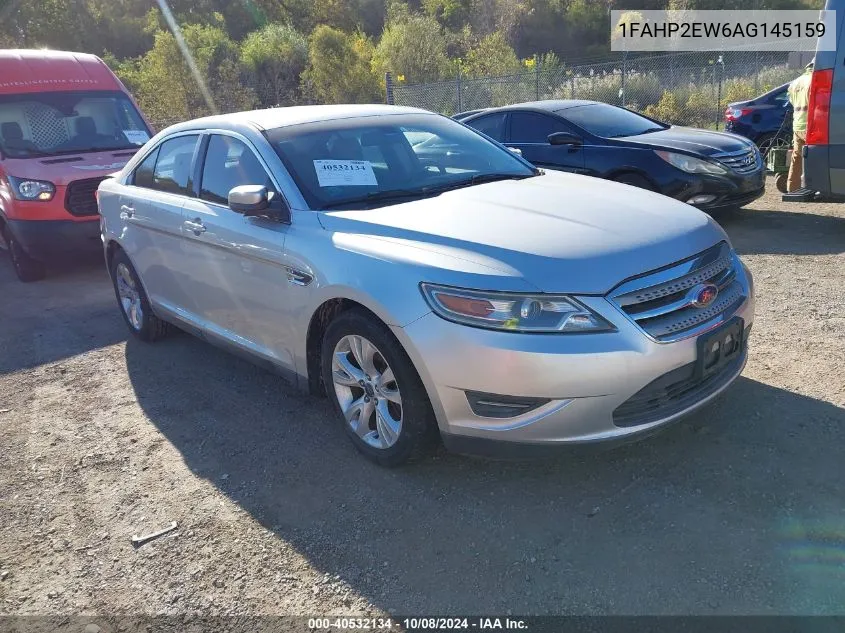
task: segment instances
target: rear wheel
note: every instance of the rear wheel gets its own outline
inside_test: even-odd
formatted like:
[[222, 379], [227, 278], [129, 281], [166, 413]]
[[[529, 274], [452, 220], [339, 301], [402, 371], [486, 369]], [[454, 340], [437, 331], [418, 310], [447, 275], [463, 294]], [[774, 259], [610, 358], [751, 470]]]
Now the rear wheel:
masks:
[[618, 175], [613, 178], [614, 181], [654, 192], [654, 187], [650, 181], [641, 175], [633, 173], [624, 173]]
[[131, 332], [139, 339], [148, 342], [152, 342], [166, 335], [169, 330], [169, 324], [155, 316], [152, 311], [148, 299], [138, 276], [128, 257], [124, 251], [118, 250], [112, 258], [110, 269], [116, 296], [124, 319]]
[[397, 340], [385, 326], [363, 311], [352, 310], [343, 313], [329, 325], [323, 338], [321, 368], [326, 391], [338, 414], [345, 430], [355, 446], [365, 457], [382, 466], [393, 467], [430, 452], [437, 440], [437, 426], [428, 396], [413, 365]]
[[33, 258], [26, 252], [8, 227], [3, 227], [3, 237], [9, 252], [11, 260], [16, 274], [19, 280], [23, 282], [32, 282], [40, 280], [44, 278], [46, 273], [45, 267], [43, 263]]

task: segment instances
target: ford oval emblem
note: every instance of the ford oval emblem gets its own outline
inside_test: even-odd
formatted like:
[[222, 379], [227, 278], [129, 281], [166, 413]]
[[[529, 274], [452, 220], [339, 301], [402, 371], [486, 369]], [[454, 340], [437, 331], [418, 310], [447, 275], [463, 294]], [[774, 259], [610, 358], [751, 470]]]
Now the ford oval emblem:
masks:
[[692, 289], [689, 295], [690, 303], [693, 307], [700, 308], [708, 307], [717, 297], [719, 290], [717, 285], [710, 283], [705, 284], [700, 284]]

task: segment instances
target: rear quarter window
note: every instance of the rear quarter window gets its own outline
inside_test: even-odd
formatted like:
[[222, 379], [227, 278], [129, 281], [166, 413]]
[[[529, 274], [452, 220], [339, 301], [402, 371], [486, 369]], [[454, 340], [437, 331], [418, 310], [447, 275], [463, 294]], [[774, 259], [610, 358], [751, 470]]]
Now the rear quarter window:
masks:
[[141, 162], [135, 170], [132, 177], [132, 183], [136, 186], [148, 188], [153, 188], [153, 177], [156, 160], [160, 149], [156, 148]]

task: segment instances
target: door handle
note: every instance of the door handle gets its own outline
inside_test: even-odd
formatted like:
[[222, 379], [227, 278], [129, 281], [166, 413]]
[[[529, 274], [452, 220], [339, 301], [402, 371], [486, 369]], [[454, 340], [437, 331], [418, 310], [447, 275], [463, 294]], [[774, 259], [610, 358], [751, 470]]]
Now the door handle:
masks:
[[193, 221], [189, 220], [184, 221], [183, 225], [189, 230], [193, 232], [195, 235], [199, 235], [207, 230], [199, 218], [198, 218]]
[[120, 208], [121, 212], [120, 217], [123, 219], [127, 219], [133, 217], [135, 211], [134, 207], [129, 206], [124, 204]]

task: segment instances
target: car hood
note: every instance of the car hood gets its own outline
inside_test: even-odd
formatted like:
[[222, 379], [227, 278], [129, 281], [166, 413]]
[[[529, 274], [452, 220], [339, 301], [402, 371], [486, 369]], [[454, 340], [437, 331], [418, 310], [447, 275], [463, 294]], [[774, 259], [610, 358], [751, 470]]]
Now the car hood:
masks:
[[665, 130], [623, 138], [625, 142], [647, 145], [662, 149], [679, 150], [705, 156], [711, 156], [722, 153], [736, 152], [751, 147], [748, 140], [733, 134], [682, 127], [672, 127]]
[[18, 178], [28, 178], [48, 181], [58, 185], [65, 185], [71, 181], [106, 176], [120, 170], [130, 159], [136, 151], [132, 149], [75, 154], [69, 154], [47, 157], [17, 158], [5, 158], [4, 167], [7, 173]]
[[[355, 238], [359, 253], [369, 240], [373, 256], [384, 258], [384, 242], [402, 243], [404, 263], [415, 251], [440, 254], [440, 258], [417, 258], [423, 267], [449, 269], [450, 262], [473, 262], [503, 276], [520, 276], [541, 291], [580, 294], [604, 294], [625, 279], [682, 260], [728, 238], [719, 226], [707, 215], [686, 204], [658, 194], [586, 176], [550, 172], [545, 175], [517, 181], [503, 181], [454, 190], [435, 197], [375, 209], [320, 212], [320, 220], [326, 230], [333, 232], [337, 243]], [[449, 283], [432, 271], [427, 281]]]

